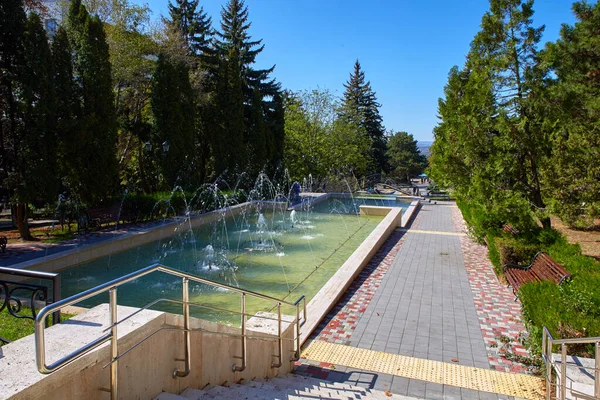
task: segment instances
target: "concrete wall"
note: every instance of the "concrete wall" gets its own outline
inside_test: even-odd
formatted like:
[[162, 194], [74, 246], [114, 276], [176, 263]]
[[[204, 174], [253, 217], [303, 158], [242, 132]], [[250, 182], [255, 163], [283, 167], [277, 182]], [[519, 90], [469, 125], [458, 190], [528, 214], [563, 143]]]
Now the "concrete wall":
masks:
[[[232, 335], [239, 335], [241, 329], [196, 319], [191, 320], [191, 328], [207, 331], [191, 333], [191, 372], [188, 377], [173, 379], [174, 368], [184, 368], [184, 363], [178, 360], [184, 357], [183, 332], [171, 329], [181, 327], [182, 316], [146, 310], [119, 326], [119, 353], [122, 353], [155, 331], [161, 330], [119, 360], [119, 399], [149, 399], [164, 391], [179, 393], [187, 387], [201, 388], [209, 384], [218, 385], [227, 382], [237, 382], [241, 379], [265, 378], [287, 373], [291, 370], [294, 345], [291, 340], [284, 340], [283, 366], [279, 368], [270, 368], [278, 351], [275, 330], [276, 322], [254, 317], [248, 321], [248, 335], [254, 336], [247, 341], [247, 369], [242, 372], [232, 372], [233, 363], [241, 364], [241, 339]], [[33, 335], [3, 347], [0, 356], [0, 399], [109, 399], [109, 394], [99, 389], [109, 387], [110, 367], [102, 368], [110, 359], [110, 347], [108, 343], [49, 375], [39, 374], [35, 365]], [[46, 350], [50, 363], [102, 335], [101, 331], [108, 326], [108, 304], [103, 304], [75, 317], [68, 322], [46, 329]], [[283, 324], [285, 338], [293, 339], [294, 326], [287, 322]], [[120, 319], [137, 309], [119, 306]], [[292, 317], [286, 316], [286, 321], [292, 321]]]

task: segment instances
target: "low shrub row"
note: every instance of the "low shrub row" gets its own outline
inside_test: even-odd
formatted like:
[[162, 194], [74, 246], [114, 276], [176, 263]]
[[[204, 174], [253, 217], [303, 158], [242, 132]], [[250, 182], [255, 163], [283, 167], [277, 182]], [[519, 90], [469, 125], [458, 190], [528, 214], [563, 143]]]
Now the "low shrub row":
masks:
[[[516, 264], [529, 265], [534, 255], [539, 251], [545, 252], [572, 274], [572, 280], [559, 286], [550, 282], [529, 283], [522, 286], [519, 293], [522, 304], [523, 317], [529, 331], [528, 344], [533, 353], [540, 353], [543, 327], [547, 327], [553, 336], [557, 338], [600, 336], [600, 263], [593, 258], [582, 255], [580, 246], [569, 243], [561, 233], [553, 229], [543, 229], [533, 226], [522, 226], [512, 221], [494, 221], [494, 216], [485, 216], [483, 210], [478, 210], [475, 205], [458, 202], [465, 219], [476, 239], [485, 240], [488, 246], [489, 256], [500, 279], [504, 280], [502, 276], [502, 264]], [[513, 235], [502, 232], [501, 227], [504, 222], [509, 222], [520, 230], [520, 235]], [[570, 352], [575, 352], [583, 356], [590, 356], [592, 350], [590, 346], [581, 346], [577, 348], [570, 348]]]

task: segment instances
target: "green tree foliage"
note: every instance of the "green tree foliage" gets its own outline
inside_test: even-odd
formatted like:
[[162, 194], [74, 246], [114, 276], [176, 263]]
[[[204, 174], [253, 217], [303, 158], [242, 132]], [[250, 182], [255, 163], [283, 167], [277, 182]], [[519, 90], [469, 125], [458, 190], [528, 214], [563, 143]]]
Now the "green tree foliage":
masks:
[[249, 125], [248, 150], [249, 171], [252, 176], [257, 176], [265, 166], [267, 162], [271, 144], [267, 142], [266, 132], [262, 107], [261, 95], [258, 89], [255, 87]]
[[385, 130], [382, 123], [382, 118], [379, 113], [379, 107], [381, 106], [377, 101], [376, 94], [372, 89], [369, 81], [365, 81], [365, 75], [358, 60], [355, 63], [353, 72], [351, 73], [349, 81], [344, 84], [345, 90], [342, 107], [340, 113], [341, 117], [348, 123], [357, 125], [364, 130], [370, 141], [370, 149], [368, 153], [369, 161], [369, 173], [377, 173], [388, 170], [386, 154], [386, 143]]
[[79, 131], [75, 142], [77, 147], [73, 153], [77, 158], [76, 162], [77, 168], [70, 173], [73, 179], [70, 183], [72, 191], [85, 201], [96, 201], [105, 196], [114, 192], [117, 184], [116, 133], [116, 122], [109, 50], [103, 26], [98, 16], [91, 17], [79, 0], [74, 0], [71, 4], [68, 17], [68, 26], [69, 40], [75, 55], [74, 70], [77, 94], [81, 105], [78, 121]]
[[[241, 102], [243, 109], [244, 126], [243, 143], [246, 147], [257, 146], [249, 142], [253, 135], [254, 124], [261, 113], [265, 128], [264, 148], [259, 152], [266, 159], [253, 161], [257, 165], [274, 165], [284, 156], [275, 152], [281, 148], [275, 145], [279, 140], [275, 137], [284, 133], [276, 119], [281, 102], [277, 103], [276, 98], [280, 91], [280, 85], [268, 76], [274, 71], [274, 66], [268, 69], [256, 69], [254, 66], [257, 56], [265, 49], [262, 40], [254, 41], [248, 33], [251, 24], [248, 20], [248, 9], [243, 0], [229, 0], [221, 11], [221, 19], [220, 30], [216, 31], [215, 49], [209, 69], [213, 77], [214, 82], [225, 79], [219, 75], [226, 73], [231, 76], [226, 79], [231, 81], [232, 68], [235, 68], [235, 75], [240, 77], [240, 86], [242, 90]], [[218, 114], [232, 114], [237, 115], [238, 105], [234, 105], [230, 98], [226, 103], [235, 108], [228, 111], [217, 110], [212, 112]], [[215, 162], [224, 156], [213, 146]], [[234, 53], [238, 55], [235, 63], [231, 63], [231, 57]], [[222, 173], [222, 168], [215, 167], [216, 174]], [[224, 61], [229, 65], [226, 69], [220, 67]], [[256, 101], [256, 89], [260, 98], [260, 102]], [[225, 125], [231, 123], [224, 121]]]
[[174, 60], [167, 55], [161, 53], [158, 58], [156, 69], [153, 76], [152, 85], [151, 105], [154, 118], [154, 126], [155, 132], [160, 141], [167, 141], [170, 146], [169, 150], [165, 155], [161, 146], [156, 149], [157, 157], [163, 157], [163, 163], [164, 179], [168, 187], [197, 183], [195, 176], [195, 159], [194, 134], [195, 130], [194, 123], [195, 119], [194, 98], [189, 78], [189, 71], [186, 65], [178, 60]]
[[[57, 183], [56, 174], [56, 152], [55, 97], [52, 82], [52, 59], [47, 37], [38, 14], [32, 12], [26, 21], [21, 1], [10, 1], [0, 6], [0, 21], [3, 26], [9, 26], [14, 30], [11, 35], [2, 35], [1, 40], [10, 40], [14, 43], [0, 43], [0, 60], [2, 60], [2, 89], [0, 142], [2, 142], [3, 174], [2, 185], [16, 209], [16, 221], [21, 237], [27, 240], [32, 240], [28, 225], [28, 207], [31, 202], [42, 204], [52, 198], [56, 192]], [[9, 23], [6, 18], [15, 20]]]
[[80, 114], [80, 105], [73, 73], [73, 63], [71, 46], [65, 28], [59, 27], [52, 41], [52, 50], [53, 80], [56, 99], [56, 128], [58, 143], [58, 176], [66, 182], [74, 182], [74, 175], [77, 170], [80, 156], [76, 153], [79, 146], [77, 142], [78, 138], [77, 118]]
[[313, 90], [288, 95], [285, 107], [285, 163], [291, 174], [292, 179], [299, 180], [309, 175], [317, 182], [324, 178], [333, 171], [350, 172], [360, 175], [364, 173], [367, 167], [367, 161], [364, 155], [369, 150], [369, 141], [363, 130], [338, 116], [339, 105], [330, 91]]
[[548, 159], [550, 144], [549, 139], [542, 129], [542, 120], [538, 111], [539, 98], [535, 96], [543, 82], [544, 74], [536, 66], [537, 57], [536, 46], [540, 39], [543, 28], [532, 28], [533, 1], [509, 0], [490, 0], [490, 10], [483, 17], [480, 31], [473, 40], [465, 67], [461, 72], [456, 67], [451, 71], [445, 93], [447, 99], [440, 101], [439, 113], [442, 120], [434, 132], [436, 141], [430, 158], [431, 172], [436, 182], [455, 187], [457, 195], [476, 203], [500, 221], [531, 223], [530, 215], [537, 215], [545, 226], [549, 226], [550, 221], [546, 214], [541, 171]]
[[417, 142], [412, 135], [406, 132], [397, 132], [390, 137], [387, 144], [388, 148], [387, 153], [391, 172], [400, 177], [409, 181], [413, 177], [423, 172], [427, 162], [426, 158], [420, 151], [417, 146]]
[[547, 177], [552, 196], [555, 200], [554, 212], [571, 225], [586, 227], [593, 225], [593, 219], [600, 217], [600, 144], [598, 140], [600, 133], [600, 101], [600, 58], [598, 54], [600, 47], [600, 2], [593, 5], [585, 2], [577, 2], [572, 7], [578, 22], [573, 26], [564, 25], [561, 31], [560, 39], [547, 45], [542, 58], [554, 74], [544, 97], [547, 101], [546, 128], [553, 133], [553, 147], [552, 161], [548, 166]]
[[171, 23], [177, 27], [181, 33], [185, 43], [189, 50], [191, 55], [199, 56], [211, 52], [210, 42], [213, 34], [211, 26], [211, 18], [207, 15], [202, 6], [198, 8], [199, 4], [199, 0], [175, 0], [175, 5], [169, 1], [168, 7]]
[[22, 67], [24, 63], [24, 57], [23, 40], [25, 33], [26, 16], [23, 7], [23, 0], [8, 0], [0, 3], [0, 44], [0, 168], [2, 182], [3, 196], [9, 197], [10, 193], [7, 184], [8, 177], [15, 169], [15, 160], [17, 153], [15, 146], [20, 127], [19, 114], [18, 93]]

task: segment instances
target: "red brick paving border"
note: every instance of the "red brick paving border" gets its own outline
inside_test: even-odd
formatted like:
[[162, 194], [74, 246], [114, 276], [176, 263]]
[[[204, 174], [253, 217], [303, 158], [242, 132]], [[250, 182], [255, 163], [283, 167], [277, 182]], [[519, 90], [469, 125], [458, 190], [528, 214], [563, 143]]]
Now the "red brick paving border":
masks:
[[[521, 304], [507, 287], [499, 282], [488, 256], [487, 248], [475, 242], [470, 237], [461, 237], [460, 242], [478, 316], [488, 355], [489, 362], [493, 369], [500, 371], [524, 373], [529, 371], [528, 367], [520, 363], [507, 359], [504, 355], [505, 349], [509, 348], [512, 353], [519, 356], [528, 356], [528, 352], [521, 343], [520, 336], [527, 331], [522, 323]], [[456, 207], [452, 209], [452, 216], [454, 227], [457, 232], [467, 232], [466, 226], [460, 210]], [[507, 344], [500, 342], [501, 337]]]
[[394, 260], [403, 241], [404, 231], [394, 231], [388, 238], [380, 249], [358, 275], [343, 296], [325, 318], [317, 327], [310, 338], [340, 344], [348, 344], [360, 317], [364, 313], [381, 283], [385, 274]]

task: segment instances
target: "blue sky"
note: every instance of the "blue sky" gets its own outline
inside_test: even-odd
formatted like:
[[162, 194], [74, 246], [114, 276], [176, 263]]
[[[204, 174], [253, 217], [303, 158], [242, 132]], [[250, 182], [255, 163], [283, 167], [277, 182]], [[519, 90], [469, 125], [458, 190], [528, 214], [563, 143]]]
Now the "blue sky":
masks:
[[[257, 57], [258, 67], [276, 66], [274, 77], [282, 83], [283, 87], [294, 91], [319, 87], [329, 89], [339, 96], [343, 95], [343, 84], [347, 80], [357, 57], [382, 106], [381, 111], [386, 128], [406, 131], [413, 134], [417, 140], [425, 141], [432, 140], [432, 129], [437, 123], [437, 100], [442, 95], [448, 72], [453, 65], [462, 65], [472, 39], [479, 29], [482, 15], [488, 8], [488, 0], [369, 0], [246, 0], [252, 25], [250, 32], [254, 39], [262, 39], [266, 49]], [[572, 24], [575, 20], [571, 11], [572, 0], [536, 0], [534, 23], [547, 25], [542, 43], [557, 39], [562, 22]], [[218, 27], [221, 7], [227, 0], [200, 0], [200, 3], [213, 19], [213, 25]], [[155, 17], [167, 13], [167, 0], [148, 0]], [[140, 3], [144, 0], [133, 0]]]

